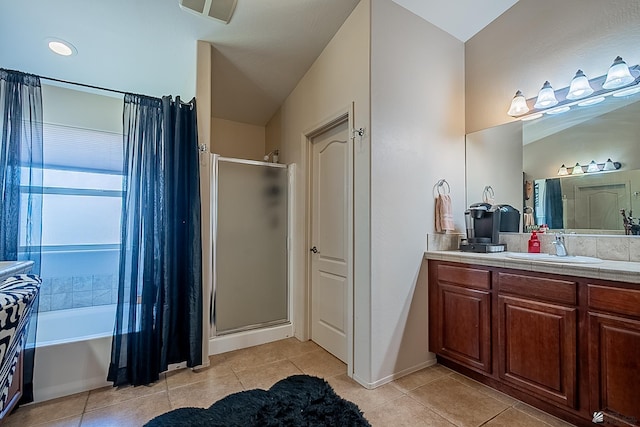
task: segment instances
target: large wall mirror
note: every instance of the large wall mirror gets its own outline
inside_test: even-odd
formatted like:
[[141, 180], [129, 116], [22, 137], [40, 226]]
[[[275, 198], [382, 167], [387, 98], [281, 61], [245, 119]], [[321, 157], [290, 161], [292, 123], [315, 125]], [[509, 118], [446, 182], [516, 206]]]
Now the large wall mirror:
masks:
[[[640, 93], [634, 96], [617, 98], [610, 96], [599, 104], [574, 109], [559, 115], [546, 115], [536, 120], [514, 122], [467, 135], [467, 203], [473, 203], [477, 197], [475, 193], [479, 185], [497, 185], [501, 191], [496, 191], [496, 199], [502, 194], [506, 202], [518, 207], [523, 214], [523, 232], [546, 223], [550, 229], [563, 230], [568, 233], [620, 235], [640, 233], [640, 226], [625, 228], [622, 209], [629, 218], [631, 211], [640, 218]], [[619, 169], [603, 170], [608, 159], [619, 164]], [[573, 174], [576, 163], [583, 173]], [[589, 173], [587, 168], [591, 162], [595, 163]], [[520, 199], [516, 201], [513, 192], [518, 192]], [[505, 169], [509, 169], [509, 178], [505, 177]], [[521, 167], [519, 175], [513, 170]], [[632, 224], [639, 224], [635, 218]]]

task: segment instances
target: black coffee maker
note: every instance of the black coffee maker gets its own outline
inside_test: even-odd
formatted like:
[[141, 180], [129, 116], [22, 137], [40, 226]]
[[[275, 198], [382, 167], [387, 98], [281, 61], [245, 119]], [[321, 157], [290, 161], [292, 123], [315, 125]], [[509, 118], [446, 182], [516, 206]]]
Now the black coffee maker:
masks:
[[[492, 205], [485, 203], [473, 203], [465, 213], [465, 221], [466, 225], [467, 239], [460, 244], [460, 250], [470, 252], [479, 252], [483, 253], [492, 252], [502, 252], [506, 250], [506, 245], [499, 243], [499, 234], [501, 230], [501, 222], [504, 205]], [[510, 217], [508, 223], [513, 222]], [[516, 232], [518, 226], [516, 225]]]

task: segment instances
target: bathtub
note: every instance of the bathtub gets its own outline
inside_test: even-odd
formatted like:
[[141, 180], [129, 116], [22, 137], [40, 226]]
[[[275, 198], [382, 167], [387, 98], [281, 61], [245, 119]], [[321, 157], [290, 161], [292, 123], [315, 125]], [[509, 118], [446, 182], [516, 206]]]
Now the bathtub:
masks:
[[39, 402], [110, 385], [106, 380], [110, 358], [111, 346], [116, 304], [109, 305], [45, 312], [39, 314], [38, 318], [34, 375], [34, 401]]

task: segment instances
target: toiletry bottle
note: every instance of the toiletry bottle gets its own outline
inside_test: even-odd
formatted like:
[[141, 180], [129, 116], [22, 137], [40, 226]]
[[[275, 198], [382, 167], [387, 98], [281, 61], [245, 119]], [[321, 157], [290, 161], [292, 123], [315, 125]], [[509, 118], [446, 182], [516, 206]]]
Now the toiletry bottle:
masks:
[[540, 253], [540, 249], [541, 245], [537, 235], [537, 231], [532, 231], [531, 237], [530, 238], [528, 242], [528, 252], [531, 253]]

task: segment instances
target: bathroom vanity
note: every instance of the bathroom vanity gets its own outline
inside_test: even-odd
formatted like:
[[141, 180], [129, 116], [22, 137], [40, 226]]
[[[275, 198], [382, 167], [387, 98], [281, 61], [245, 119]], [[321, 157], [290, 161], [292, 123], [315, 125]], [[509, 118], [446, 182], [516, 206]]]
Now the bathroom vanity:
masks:
[[429, 277], [429, 347], [440, 363], [512, 396], [577, 425], [592, 425], [593, 412], [603, 412], [603, 425], [640, 426], [640, 264], [618, 261], [604, 261], [599, 264], [574, 265], [511, 259], [503, 254], [474, 254], [444, 251], [433, 251], [425, 253]]

